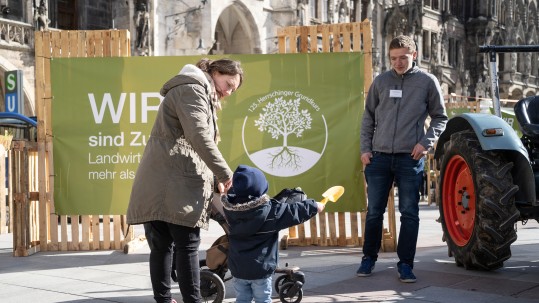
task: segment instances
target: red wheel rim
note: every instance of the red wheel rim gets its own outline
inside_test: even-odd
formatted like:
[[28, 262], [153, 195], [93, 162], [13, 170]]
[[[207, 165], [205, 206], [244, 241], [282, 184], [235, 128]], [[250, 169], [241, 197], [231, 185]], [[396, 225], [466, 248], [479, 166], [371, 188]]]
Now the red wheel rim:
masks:
[[445, 169], [445, 173], [443, 177], [442, 194], [443, 212], [445, 224], [450, 237], [456, 245], [463, 246], [467, 244], [470, 239], [473, 232], [475, 219], [475, 210], [476, 206], [475, 189], [472, 174], [465, 160], [460, 155], [455, 155], [448, 162]]

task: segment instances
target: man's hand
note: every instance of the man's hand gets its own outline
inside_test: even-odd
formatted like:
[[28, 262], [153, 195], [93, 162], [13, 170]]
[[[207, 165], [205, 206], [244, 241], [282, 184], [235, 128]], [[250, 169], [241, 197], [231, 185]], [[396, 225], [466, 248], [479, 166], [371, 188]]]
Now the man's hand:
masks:
[[361, 154], [361, 160], [364, 165], [366, 165], [370, 164], [370, 160], [372, 157], [372, 153], [370, 152], [366, 152]]
[[414, 160], [418, 160], [420, 159], [427, 154], [427, 151], [421, 144], [417, 143], [414, 147], [411, 154]]

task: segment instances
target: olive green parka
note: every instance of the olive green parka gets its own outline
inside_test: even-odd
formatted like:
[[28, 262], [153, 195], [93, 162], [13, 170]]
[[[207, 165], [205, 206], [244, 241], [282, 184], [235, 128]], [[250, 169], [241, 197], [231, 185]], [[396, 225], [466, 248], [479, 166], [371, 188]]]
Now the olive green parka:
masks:
[[127, 224], [138, 224], [156, 220], [189, 227], [208, 228], [209, 212], [209, 205], [213, 196], [214, 176], [222, 183], [232, 177], [232, 172], [217, 147], [216, 107], [212, 101], [217, 101], [212, 79], [209, 75], [190, 63], [181, 69], [180, 73], [165, 83], [161, 90], [164, 99], [160, 105], [159, 110], [135, 177], [127, 211]]

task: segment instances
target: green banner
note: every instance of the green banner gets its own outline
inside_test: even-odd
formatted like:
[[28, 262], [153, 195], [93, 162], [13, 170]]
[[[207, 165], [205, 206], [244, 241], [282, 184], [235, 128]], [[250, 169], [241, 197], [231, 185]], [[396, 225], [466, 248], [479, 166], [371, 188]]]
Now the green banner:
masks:
[[[362, 211], [365, 207], [362, 167], [359, 157], [359, 128], [364, 105], [363, 94], [363, 55], [358, 53], [327, 53], [321, 54], [237, 55], [228, 57], [241, 61], [246, 78], [241, 88], [225, 100], [218, 121], [222, 140], [219, 147], [233, 171], [238, 164], [254, 165], [264, 171], [270, 184], [269, 194], [274, 195], [285, 187], [300, 187], [313, 199], [320, 200], [323, 192], [332, 185], [342, 185], [347, 190], [337, 203], [328, 204], [327, 211]], [[180, 70], [183, 65], [196, 63], [201, 57], [195, 56], [174, 57], [86, 58], [51, 59], [53, 148], [54, 162], [54, 201], [56, 214], [125, 214], [134, 176], [162, 98], [158, 93], [163, 84]]]

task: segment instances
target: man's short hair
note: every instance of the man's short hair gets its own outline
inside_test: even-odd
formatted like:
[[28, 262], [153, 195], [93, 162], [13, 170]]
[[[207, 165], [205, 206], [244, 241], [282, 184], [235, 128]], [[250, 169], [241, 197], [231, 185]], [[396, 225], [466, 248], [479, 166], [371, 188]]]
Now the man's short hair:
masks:
[[416, 46], [415, 42], [412, 37], [405, 35], [399, 35], [391, 40], [389, 47], [389, 50], [401, 48], [406, 48], [411, 52], [415, 52], [416, 50]]

